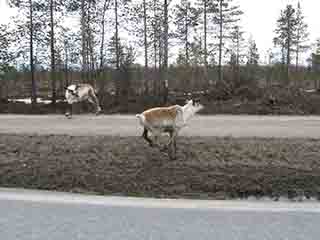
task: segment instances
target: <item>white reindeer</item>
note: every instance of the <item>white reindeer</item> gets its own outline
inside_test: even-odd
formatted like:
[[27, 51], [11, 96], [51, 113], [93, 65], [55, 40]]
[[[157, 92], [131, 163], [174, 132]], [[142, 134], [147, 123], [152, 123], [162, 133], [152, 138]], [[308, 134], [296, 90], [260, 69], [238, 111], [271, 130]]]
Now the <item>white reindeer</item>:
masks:
[[72, 107], [73, 103], [81, 102], [84, 101], [88, 101], [94, 105], [95, 107], [96, 114], [98, 114], [101, 112], [101, 108], [99, 104], [99, 101], [96, 95], [94, 88], [89, 84], [74, 84], [70, 85], [66, 88], [65, 97], [70, 107], [69, 111], [66, 112], [66, 116], [71, 119], [72, 113]]
[[192, 100], [190, 100], [183, 106], [175, 105], [168, 107], [160, 107], [154, 108], [147, 110], [140, 114], [136, 115], [144, 129], [142, 136], [149, 144], [152, 147], [157, 145], [149, 138], [148, 134], [149, 130], [155, 137], [155, 141], [163, 133], [169, 133], [170, 137], [169, 141], [164, 148], [170, 147], [169, 154], [171, 158], [175, 158], [176, 152], [176, 138], [179, 132], [183, 127], [187, 125], [188, 120], [204, 107], [202, 104], [196, 103]]

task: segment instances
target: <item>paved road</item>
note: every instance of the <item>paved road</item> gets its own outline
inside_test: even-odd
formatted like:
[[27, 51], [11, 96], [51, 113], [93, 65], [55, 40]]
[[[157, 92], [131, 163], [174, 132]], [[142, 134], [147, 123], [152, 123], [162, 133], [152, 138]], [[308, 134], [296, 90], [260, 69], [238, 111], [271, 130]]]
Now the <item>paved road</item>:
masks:
[[111, 197], [87, 196], [71, 194], [0, 189], [0, 239], [13, 240], [59, 240], [63, 239], [82, 240], [141, 240], [150, 239], [155, 240], [166, 239], [175, 240], [180, 239], [187, 240], [204, 239], [213, 240], [255, 240], [259, 239], [270, 240], [278, 239], [303, 240], [318, 240], [320, 232], [319, 224], [320, 218], [320, 204], [315, 202], [299, 203], [267, 202], [217, 201], [179, 200], [163, 200]]
[[[246, 116], [216, 115], [214, 116], [197, 116], [191, 120], [189, 126], [182, 130], [181, 134], [188, 136], [222, 136], [245, 137], [255, 136], [258, 137], [297, 137], [320, 138], [320, 116]], [[135, 116], [129, 115], [105, 115], [101, 116], [87, 115], [75, 115], [72, 120], [67, 119], [62, 115], [0, 115], [0, 133], [56, 134], [85, 135], [109, 135], [132, 136], [141, 135], [141, 128]]]

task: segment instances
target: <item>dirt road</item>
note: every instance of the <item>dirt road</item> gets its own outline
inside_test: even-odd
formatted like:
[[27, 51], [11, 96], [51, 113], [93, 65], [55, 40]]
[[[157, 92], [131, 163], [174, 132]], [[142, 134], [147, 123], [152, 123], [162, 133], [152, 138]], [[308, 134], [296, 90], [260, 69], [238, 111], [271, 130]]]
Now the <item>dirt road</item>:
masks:
[[[241, 137], [266, 137], [289, 138], [320, 138], [320, 116], [267, 116], [225, 115], [216, 115], [214, 116], [197, 116], [191, 120], [189, 126], [182, 130], [181, 134], [185, 136], [216, 136], [220, 137], [224, 136]], [[88, 115], [75, 115], [73, 119], [69, 120], [62, 115], [0, 115], [0, 133], [35, 134], [65, 134], [77, 136], [111, 135], [122, 136], [137, 136], [141, 134], [141, 128], [135, 116], [131, 115], [104, 115], [100, 116]]]

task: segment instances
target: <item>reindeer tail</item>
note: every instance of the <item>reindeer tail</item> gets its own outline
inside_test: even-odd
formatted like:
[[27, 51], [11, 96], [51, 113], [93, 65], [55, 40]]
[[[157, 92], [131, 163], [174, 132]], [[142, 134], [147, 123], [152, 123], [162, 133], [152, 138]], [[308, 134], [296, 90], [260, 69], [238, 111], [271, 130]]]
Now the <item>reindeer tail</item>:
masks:
[[135, 115], [139, 120], [141, 125], [144, 125], [145, 119], [144, 115], [142, 114], [137, 114]]

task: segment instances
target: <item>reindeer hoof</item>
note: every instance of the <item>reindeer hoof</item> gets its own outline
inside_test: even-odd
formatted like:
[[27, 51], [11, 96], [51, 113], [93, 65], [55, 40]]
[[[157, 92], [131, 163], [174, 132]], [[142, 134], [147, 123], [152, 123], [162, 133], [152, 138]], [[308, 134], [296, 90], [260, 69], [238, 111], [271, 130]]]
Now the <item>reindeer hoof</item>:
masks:
[[156, 147], [153, 143], [149, 143], [149, 146], [153, 148]]
[[73, 118], [72, 117], [72, 115], [68, 112], [64, 114], [66, 115], [65, 116], [69, 119]]
[[102, 113], [102, 110], [99, 106], [96, 110], [95, 114], [98, 115]]
[[166, 146], [164, 146], [161, 148], [160, 149], [161, 152], [164, 152], [168, 150], [168, 146], [164, 145]]

